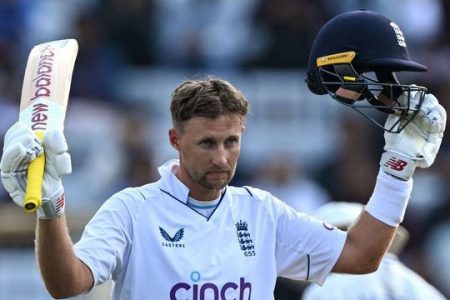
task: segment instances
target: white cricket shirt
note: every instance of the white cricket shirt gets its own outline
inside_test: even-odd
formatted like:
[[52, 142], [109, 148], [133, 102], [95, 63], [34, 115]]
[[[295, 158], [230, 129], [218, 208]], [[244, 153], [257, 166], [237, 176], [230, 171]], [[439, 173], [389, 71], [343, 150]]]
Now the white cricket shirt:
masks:
[[170, 171], [179, 161], [171, 160], [159, 168], [161, 180], [138, 188], [128, 188], [119, 192], [106, 201], [86, 227], [81, 239], [75, 246], [75, 253], [92, 271], [96, 285], [113, 278], [112, 299], [199, 300], [251, 300], [273, 299], [273, 293], [277, 275], [293, 279], [310, 281], [322, 284], [339, 257], [345, 243], [346, 233], [309, 216], [297, 212], [269, 193], [255, 188], [229, 186], [224, 189], [218, 206], [208, 219], [186, 205], [189, 189]]

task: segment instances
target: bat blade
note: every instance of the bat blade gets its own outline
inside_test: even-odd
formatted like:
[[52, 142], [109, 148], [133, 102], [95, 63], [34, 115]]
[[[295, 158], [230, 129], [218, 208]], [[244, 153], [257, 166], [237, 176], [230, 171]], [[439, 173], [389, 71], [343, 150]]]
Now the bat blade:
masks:
[[[19, 120], [29, 126], [35, 133], [42, 140], [47, 130], [54, 129], [64, 129], [64, 123], [74, 65], [78, 51], [78, 42], [74, 39], [67, 39], [48, 42], [34, 46], [29, 55], [24, 76], [20, 106]], [[41, 206], [43, 175], [45, 163], [45, 155], [41, 155], [29, 164], [27, 175], [27, 187], [23, 204], [25, 211], [32, 212]]]

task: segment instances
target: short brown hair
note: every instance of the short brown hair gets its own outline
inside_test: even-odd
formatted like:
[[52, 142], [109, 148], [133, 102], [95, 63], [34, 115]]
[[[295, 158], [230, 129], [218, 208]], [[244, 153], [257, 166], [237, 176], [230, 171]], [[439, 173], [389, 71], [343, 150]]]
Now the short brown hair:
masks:
[[228, 113], [238, 115], [244, 123], [249, 108], [249, 104], [245, 96], [240, 91], [225, 80], [208, 77], [202, 80], [186, 80], [177, 87], [172, 94], [171, 107], [170, 107], [174, 126], [181, 129], [184, 122], [194, 117], [203, 117], [213, 119], [221, 115]]

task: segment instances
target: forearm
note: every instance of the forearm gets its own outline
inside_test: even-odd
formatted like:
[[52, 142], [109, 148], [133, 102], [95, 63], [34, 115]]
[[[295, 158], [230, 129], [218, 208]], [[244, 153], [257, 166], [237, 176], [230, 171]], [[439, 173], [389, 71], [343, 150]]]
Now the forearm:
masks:
[[377, 269], [395, 234], [397, 228], [389, 226], [373, 217], [364, 210], [354, 225], [348, 230], [347, 238], [344, 249], [338, 262], [333, 270], [335, 272], [360, 274], [372, 272]]
[[36, 253], [41, 273], [47, 288], [51, 295], [57, 298], [64, 298], [85, 293], [93, 286], [93, 277], [88, 267], [76, 257], [73, 250], [73, 246], [64, 215], [52, 220], [46, 220], [38, 219], [36, 231]]
[[374, 192], [365, 209], [358, 219], [349, 230], [344, 248], [338, 261], [333, 271], [337, 272], [352, 273], [366, 273], [375, 271], [388, 248], [399, 224], [403, 221], [405, 212], [412, 188], [412, 179], [405, 181], [397, 179], [380, 170]]

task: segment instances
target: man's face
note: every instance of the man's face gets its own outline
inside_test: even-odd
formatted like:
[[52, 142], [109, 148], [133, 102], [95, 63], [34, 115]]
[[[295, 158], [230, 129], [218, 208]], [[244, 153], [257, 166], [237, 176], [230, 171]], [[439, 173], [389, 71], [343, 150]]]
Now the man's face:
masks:
[[169, 133], [170, 141], [173, 147], [179, 151], [180, 165], [180, 169], [176, 172], [179, 179], [189, 187], [191, 191], [191, 196], [198, 200], [211, 200], [218, 196], [221, 189], [227, 185], [231, 180], [235, 173], [237, 162], [240, 152], [240, 146], [241, 136], [244, 128], [243, 123], [239, 116], [231, 114], [225, 114], [214, 119], [199, 117], [195, 117], [185, 122], [183, 130], [170, 129]]

